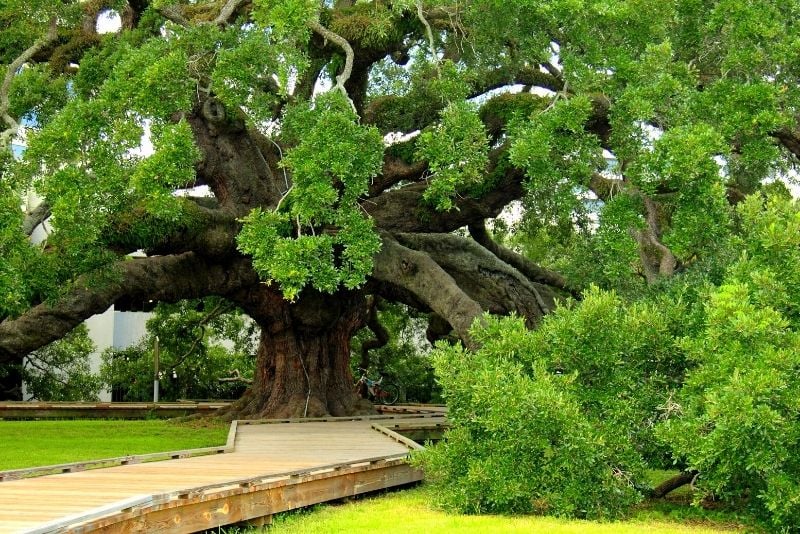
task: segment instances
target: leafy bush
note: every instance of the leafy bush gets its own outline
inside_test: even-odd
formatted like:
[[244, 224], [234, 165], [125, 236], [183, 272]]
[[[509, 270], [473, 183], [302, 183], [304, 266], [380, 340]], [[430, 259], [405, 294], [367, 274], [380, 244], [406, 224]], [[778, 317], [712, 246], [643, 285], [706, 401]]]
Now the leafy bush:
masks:
[[800, 422], [798, 415], [800, 392], [800, 335], [788, 328], [788, 322], [773, 308], [755, 306], [748, 285], [731, 283], [723, 286], [712, 294], [708, 305], [706, 330], [699, 336], [685, 339], [683, 343], [690, 357], [700, 364], [689, 375], [676, 400], [680, 408], [658, 428], [660, 436], [672, 446], [676, 458], [685, 459], [690, 467], [699, 471], [697, 500], [711, 497], [731, 503], [750, 494], [750, 505], [758, 515], [769, 519], [774, 526], [789, 531], [800, 531], [800, 440]]
[[678, 334], [691, 326], [691, 304], [677, 300], [658, 298], [627, 305], [615, 292], [606, 292], [593, 287], [584, 293], [584, 299], [579, 303], [570, 303], [557, 309], [547, 317], [539, 329], [530, 334], [531, 345], [523, 360], [532, 364], [540, 360], [553, 372], [574, 376], [574, 395], [587, 416], [616, 452], [620, 462], [643, 469], [645, 460], [653, 467], [659, 467], [668, 462], [668, 452], [653, 436], [653, 427], [659, 415], [659, 407], [665, 404], [670, 390], [681, 383], [687, 362], [674, 340]]
[[712, 498], [732, 502], [749, 496], [748, 505], [778, 531], [800, 532], [800, 405], [800, 337], [797, 302], [800, 267], [800, 205], [791, 199], [775, 197], [766, 200], [754, 195], [740, 207], [743, 256], [730, 270], [726, 283], [709, 293], [704, 328], [695, 335], [687, 337], [680, 342], [697, 367], [689, 373], [672, 414], [658, 429], [658, 433], [672, 448], [675, 458], [699, 471], [697, 499]]
[[553, 374], [535, 353], [536, 341], [519, 318], [498, 319], [486, 316], [482, 327], [476, 324], [472, 333], [483, 347], [468, 353], [459, 346], [437, 345], [434, 356], [435, 369], [449, 408], [450, 430], [445, 441], [427, 450], [420, 459], [443, 505], [467, 512], [527, 512], [574, 517], [602, 518], [618, 516], [642, 497], [634, 488], [626, 466], [614, 463], [616, 455], [609, 447], [605, 437], [592, 425], [575, 393], [575, 375]]

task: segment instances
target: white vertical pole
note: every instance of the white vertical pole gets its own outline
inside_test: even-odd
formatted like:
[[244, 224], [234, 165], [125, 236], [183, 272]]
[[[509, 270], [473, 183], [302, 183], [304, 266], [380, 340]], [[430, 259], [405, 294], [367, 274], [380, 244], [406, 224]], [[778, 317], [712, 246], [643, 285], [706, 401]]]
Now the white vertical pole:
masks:
[[153, 397], [153, 402], [156, 403], [159, 401], [159, 350], [160, 352], [159, 343], [159, 338], [160, 337], [156, 336], [154, 346], [154, 374]]

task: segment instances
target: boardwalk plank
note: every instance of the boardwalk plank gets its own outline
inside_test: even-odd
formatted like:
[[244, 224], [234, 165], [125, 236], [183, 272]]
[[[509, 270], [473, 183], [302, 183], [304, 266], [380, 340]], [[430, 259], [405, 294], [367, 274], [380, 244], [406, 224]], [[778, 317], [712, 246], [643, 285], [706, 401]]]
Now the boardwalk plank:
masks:
[[[379, 457], [405, 455], [409, 450], [406, 446], [371, 428], [369, 420], [351, 421], [238, 425], [232, 453], [129, 465], [0, 482], [0, 533], [24, 531], [61, 518], [106, 507], [138, 496], [157, 495], [186, 491], [188, 496], [194, 488], [306, 469], [312, 472], [315, 467]], [[343, 478], [335, 484], [357, 484], [346, 491], [358, 491], [391, 483], [391, 476], [408, 483], [408, 475], [376, 475], [353, 479], [352, 483]], [[156, 531], [176, 527], [170, 523], [170, 511], [153, 516], [142, 524]], [[341, 490], [327, 488], [320, 482], [312, 499]], [[254, 499], [246, 502], [252, 509], [267, 510], [267, 504]], [[215, 514], [216, 505], [197, 503], [197, 510]], [[245, 506], [239, 502], [226, 502], [227, 508]]]

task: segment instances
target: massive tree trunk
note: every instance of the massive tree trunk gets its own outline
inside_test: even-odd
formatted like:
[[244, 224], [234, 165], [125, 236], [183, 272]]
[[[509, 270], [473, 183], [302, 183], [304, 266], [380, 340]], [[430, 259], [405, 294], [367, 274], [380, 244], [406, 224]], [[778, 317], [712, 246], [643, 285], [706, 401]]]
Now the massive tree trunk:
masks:
[[243, 397], [226, 412], [225, 417], [234, 418], [342, 416], [375, 412], [371, 405], [356, 395], [350, 370], [350, 341], [356, 331], [364, 325], [367, 314], [364, 297], [361, 293], [340, 291], [334, 295], [324, 295], [306, 290], [297, 304], [286, 302], [279, 294], [262, 285], [259, 289], [249, 291], [240, 303], [261, 326], [261, 334], [253, 383]]

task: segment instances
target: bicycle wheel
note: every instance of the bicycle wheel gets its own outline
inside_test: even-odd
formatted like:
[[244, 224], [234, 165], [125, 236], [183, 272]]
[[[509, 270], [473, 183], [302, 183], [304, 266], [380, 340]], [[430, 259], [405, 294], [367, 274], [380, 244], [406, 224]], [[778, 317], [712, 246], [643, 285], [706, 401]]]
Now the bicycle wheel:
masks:
[[380, 385], [380, 391], [378, 392], [377, 399], [380, 403], [386, 405], [391, 405], [398, 401], [399, 395], [399, 389], [396, 385], [389, 383], [385, 383]]

